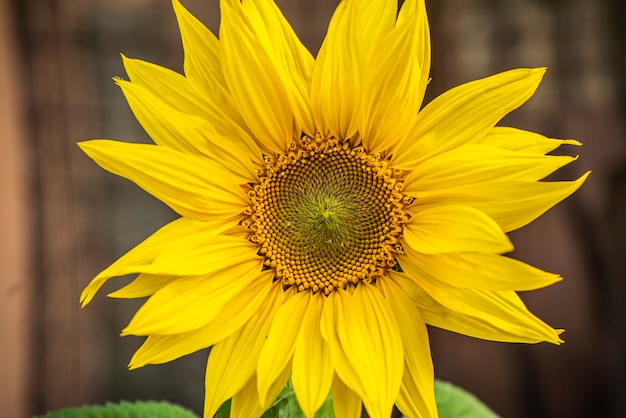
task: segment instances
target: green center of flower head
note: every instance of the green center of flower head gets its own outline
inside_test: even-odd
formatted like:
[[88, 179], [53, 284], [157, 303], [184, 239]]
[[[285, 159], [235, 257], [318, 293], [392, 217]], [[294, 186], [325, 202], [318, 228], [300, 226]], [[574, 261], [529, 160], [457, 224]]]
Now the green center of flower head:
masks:
[[361, 147], [352, 147], [349, 141], [340, 142], [333, 138], [312, 138], [304, 136], [297, 144], [292, 144], [287, 154], [272, 158], [266, 158], [266, 165], [258, 182], [249, 193], [251, 203], [249, 218], [243, 222], [251, 231], [250, 240], [260, 245], [259, 253], [265, 257], [265, 265], [275, 270], [277, 278], [287, 287], [295, 286], [298, 291], [310, 290], [328, 295], [335, 289], [357, 284], [362, 281], [370, 282], [396, 264], [394, 254], [403, 251], [398, 239], [408, 218], [402, 207], [412, 200], [401, 193], [402, 187], [401, 171], [390, 168], [387, 161], [376, 154], [369, 154]]
[[305, 232], [305, 236], [316, 241], [316, 246], [320, 246], [327, 245], [332, 247], [338, 244], [343, 244], [347, 236], [353, 235], [352, 227], [354, 223], [350, 221], [350, 204], [335, 196], [323, 193], [312, 197], [314, 199], [304, 199], [297, 212], [298, 218], [298, 223]]

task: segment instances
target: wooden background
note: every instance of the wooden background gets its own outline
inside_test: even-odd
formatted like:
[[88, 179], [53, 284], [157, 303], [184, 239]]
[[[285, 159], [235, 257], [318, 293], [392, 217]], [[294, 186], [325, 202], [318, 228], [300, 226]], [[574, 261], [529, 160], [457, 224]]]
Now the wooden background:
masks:
[[[125, 399], [167, 399], [201, 411], [205, 352], [170, 363], [129, 372], [125, 367], [141, 339], [117, 336], [138, 305], [132, 302], [104, 298], [104, 291], [82, 312], [77, 302], [81, 290], [96, 273], [175, 215], [168, 209], [126, 181], [102, 171], [78, 150], [74, 142], [92, 137], [147, 141], [110, 77], [124, 75], [119, 52], [182, 71], [182, 53], [175, 18], [168, 0], [0, 0], [0, 339], [0, 416], [20, 418], [58, 408]], [[564, 346], [503, 344], [481, 341], [433, 329], [431, 334], [436, 375], [468, 388], [504, 417], [626, 417], [625, 315], [626, 291], [626, 178], [625, 149], [626, 91], [625, 6], [621, 0], [428, 0], [433, 42], [432, 82], [427, 93], [428, 100], [455, 85], [513, 67], [546, 66], [550, 68], [537, 95], [521, 109], [505, 119], [505, 123], [553, 136], [580, 139], [586, 146], [563, 151], [582, 154], [580, 160], [556, 176], [571, 179], [592, 168], [593, 174], [580, 192], [531, 225], [512, 234], [516, 257], [564, 276], [565, 281], [547, 289], [522, 295], [532, 310], [552, 325], [566, 329]], [[317, 51], [337, 0], [281, 0], [277, 1], [309, 49]], [[184, 0], [185, 4], [215, 31], [219, 24], [217, 0]]]

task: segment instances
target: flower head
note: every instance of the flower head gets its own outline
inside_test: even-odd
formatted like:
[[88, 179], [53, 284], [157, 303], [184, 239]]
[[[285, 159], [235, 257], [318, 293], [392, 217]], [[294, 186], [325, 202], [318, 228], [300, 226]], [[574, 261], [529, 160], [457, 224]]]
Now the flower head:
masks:
[[272, 0], [222, 0], [219, 39], [174, 0], [185, 52], [184, 75], [140, 60], [123, 58], [130, 81], [116, 79], [138, 120], [154, 141], [154, 145], [97, 140], [80, 143], [81, 148], [103, 168], [131, 180], [171, 207], [181, 217], [166, 225], [99, 274], [81, 294], [85, 305], [108, 278], [138, 272], [137, 279], [109, 296], [125, 298], [149, 297], [122, 333], [148, 337], [131, 360], [130, 368], [165, 362], [211, 346], [206, 375], [205, 416], [210, 417], [225, 400], [232, 398], [232, 417], [258, 417], [280, 392], [290, 375], [302, 411], [311, 418], [331, 391], [337, 417], [359, 417], [363, 404], [371, 417], [388, 417], [395, 403], [406, 416], [437, 416], [426, 323], [475, 337], [498, 341], [560, 343], [559, 333], [529, 312], [514, 291], [535, 289], [555, 283], [560, 277], [501, 255], [514, 249], [505, 233], [524, 226], [576, 190], [585, 180], [548, 182], [543, 179], [575, 158], [545, 155], [562, 144], [580, 145], [577, 141], [551, 139], [525, 130], [495, 126], [502, 117], [525, 102], [536, 90], [545, 69], [516, 69], [458, 86], [421, 107], [430, 71], [430, 40], [424, 0], [406, 0], [398, 12], [396, 0], [342, 0], [332, 18], [328, 32], [316, 59], [303, 46]]

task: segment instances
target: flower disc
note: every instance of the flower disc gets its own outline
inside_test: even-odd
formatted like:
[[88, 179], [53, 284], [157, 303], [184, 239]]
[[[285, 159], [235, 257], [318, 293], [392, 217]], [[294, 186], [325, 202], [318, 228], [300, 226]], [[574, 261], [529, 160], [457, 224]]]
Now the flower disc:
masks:
[[337, 288], [345, 288], [350, 283], [369, 282], [395, 265], [394, 253], [403, 252], [397, 238], [407, 218], [402, 208], [408, 199], [401, 193], [402, 185], [401, 171], [388, 167], [388, 161], [375, 154], [369, 154], [361, 147], [351, 147], [349, 140], [342, 143], [333, 138], [312, 138], [304, 136], [299, 144], [292, 144], [287, 155], [280, 155], [276, 161], [266, 158], [266, 166], [260, 181], [249, 194], [251, 200], [250, 217], [245, 223], [253, 232], [251, 240], [261, 245], [260, 253], [266, 257], [266, 266], [276, 270], [277, 277], [287, 286], [296, 286], [298, 291], [311, 290], [315, 292], [322, 291], [327, 295]]

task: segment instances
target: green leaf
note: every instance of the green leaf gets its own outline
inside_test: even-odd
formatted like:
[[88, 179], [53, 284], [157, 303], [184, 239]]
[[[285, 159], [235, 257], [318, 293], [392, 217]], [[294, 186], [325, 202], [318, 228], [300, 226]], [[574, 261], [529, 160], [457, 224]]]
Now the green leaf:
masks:
[[435, 394], [437, 407], [440, 418], [496, 418], [499, 417], [473, 395], [460, 388], [455, 386], [450, 383], [437, 380], [435, 382]]
[[230, 417], [231, 403], [232, 399], [229, 399], [221, 405], [217, 412], [215, 416], [215, 418], [228, 418]]
[[112, 403], [108, 403], [103, 406], [87, 406], [74, 408], [70, 408], [58, 411], [50, 412], [46, 415], [37, 416], [36, 418], [199, 418], [193, 412], [182, 407], [165, 402], [148, 401], [130, 402], [123, 401], [118, 404]]

